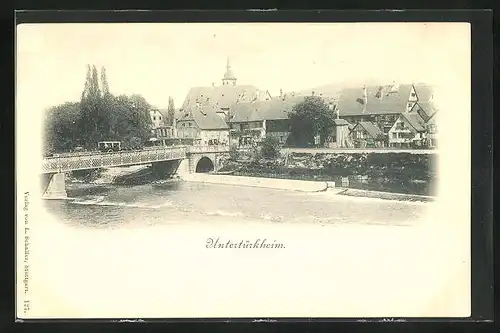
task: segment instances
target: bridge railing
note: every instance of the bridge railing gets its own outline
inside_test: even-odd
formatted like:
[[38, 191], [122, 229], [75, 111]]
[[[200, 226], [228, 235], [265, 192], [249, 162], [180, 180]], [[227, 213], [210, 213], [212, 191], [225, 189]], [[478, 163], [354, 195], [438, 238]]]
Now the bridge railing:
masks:
[[229, 150], [229, 146], [227, 145], [205, 145], [203, 146], [188, 146], [187, 149], [187, 153], [221, 153], [228, 152]]
[[91, 169], [95, 168], [121, 166], [145, 164], [154, 162], [178, 159], [182, 159], [186, 157], [186, 147], [159, 147], [159, 148], [136, 151], [123, 151], [106, 153], [96, 152], [92, 155], [72, 154], [62, 154], [56, 157], [48, 157], [44, 159], [42, 166], [42, 173], [59, 172], [65, 172], [69, 171]]

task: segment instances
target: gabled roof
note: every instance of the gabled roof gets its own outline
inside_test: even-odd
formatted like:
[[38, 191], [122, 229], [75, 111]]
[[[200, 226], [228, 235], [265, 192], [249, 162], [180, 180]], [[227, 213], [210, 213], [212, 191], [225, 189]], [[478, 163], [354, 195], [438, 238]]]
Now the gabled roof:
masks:
[[423, 101], [421, 102], [417, 102], [415, 106], [413, 107], [417, 108], [414, 110], [418, 111], [418, 109], [421, 109], [424, 113], [426, 117], [432, 117], [435, 112], [437, 111], [436, 107], [434, 103], [430, 101]]
[[334, 119], [334, 124], [337, 126], [347, 125], [348, 126], [351, 124], [344, 119]]
[[354, 126], [352, 130], [355, 130], [358, 126], [363, 128], [372, 138], [377, 139], [377, 138], [379, 135], [383, 135], [383, 133], [377, 126], [370, 122], [360, 122]]
[[267, 120], [273, 120], [288, 119], [288, 114], [292, 109], [294, 105], [304, 100], [305, 97], [301, 96], [297, 96], [295, 97], [288, 97], [284, 99], [280, 98], [273, 98], [267, 101], [257, 101], [249, 103], [238, 103], [233, 106], [233, 115], [230, 120], [231, 123], [256, 121]]
[[404, 117], [411, 126], [418, 132], [426, 131], [425, 130], [425, 122], [420, 115], [419, 115], [415, 113], [409, 114], [403, 113], [400, 117]]
[[261, 93], [256, 87], [249, 85], [221, 85], [223, 86], [203, 87], [194, 87], [190, 89], [182, 106], [181, 109], [185, 110], [197, 106], [197, 104], [204, 106], [210, 105], [215, 108], [230, 108], [235, 102], [248, 102], [258, 98], [259, 93]]
[[[338, 103], [338, 108], [340, 112], [340, 116], [363, 115], [372, 115], [394, 113], [401, 113], [405, 111], [411, 91], [412, 84], [402, 84], [398, 86], [389, 85], [381, 86], [374, 86], [366, 87], [367, 93], [367, 102], [365, 108], [364, 101], [364, 95], [363, 88], [348, 88], [341, 91]], [[432, 88], [423, 84], [414, 84], [419, 102], [427, 102], [432, 94]]]
[[201, 130], [217, 130], [228, 129], [229, 127], [223, 119], [217, 114], [215, 109], [210, 106], [206, 106], [202, 107], [196, 107], [189, 110], [183, 110], [185, 111], [178, 116], [177, 121], [194, 121]]
[[431, 124], [429, 123], [435, 124], [436, 122], [436, 116], [435, 116], [437, 113], [437, 111], [433, 113], [425, 122], [427, 124]]

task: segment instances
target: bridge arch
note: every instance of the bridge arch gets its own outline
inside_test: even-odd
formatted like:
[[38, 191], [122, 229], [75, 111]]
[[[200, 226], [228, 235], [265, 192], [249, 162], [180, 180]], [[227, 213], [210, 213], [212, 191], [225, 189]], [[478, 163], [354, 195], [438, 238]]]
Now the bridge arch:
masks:
[[195, 172], [198, 173], [204, 173], [208, 172], [213, 171], [215, 170], [215, 166], [213, 160], [206, 156], [202, 156], [197, 162], [195, 168]]

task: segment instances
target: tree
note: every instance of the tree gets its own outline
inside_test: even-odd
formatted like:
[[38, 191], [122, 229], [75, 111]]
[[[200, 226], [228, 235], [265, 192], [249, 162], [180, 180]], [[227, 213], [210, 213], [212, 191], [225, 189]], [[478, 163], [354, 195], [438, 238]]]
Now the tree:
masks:
[[280, 148], [280, 144], [279, 140], [275, 137], [271, 136], [268, 136], [263, 139], [259, 144], [259, 152], [261, 157], [268, 159], [274, 159], [278, 157], [279, 156]]
[[166, 125], [172, 126], [174, 121], [175, 114], [174, 99], [171, 97], [169, 97], [168, 111], [167, 112]]
[[102, 67], [101, 70], [101, 79], [102, 93], [103, 97], [106, 97], [110, 95], [106, 72], [105, 67]]
[[115, 99], [112, 117], [115, 124], [115, 137], [123, 141], [125, 145], [135, 145], [135, 142], [130, 142], [134, 137], [140, 139], [142, 143], [150, 137], [150, 131], [152, 123], [149, 113], [152, 107], [143, 97], [138, 95], [128, 96], [121, 95]]
[[149, 137], [152, 123], [150, 116], [151, 105], [140, 95], [124, 96], [115, 97], [110, 93], [105, 68], [101, 68], [100, 81], [96, 67], [87, 65], [87, 74], [80, 103], [67, 103], [54, 107], [47, 112], [45, 122], [45, 136], [46, 142], [45, 151], [63, 151], [71, 149], [78, 145], [84, 146], [89, 149], [96, 149], [98, 141], [107, 140], [118, 140], [131, 147], [137, 147]]
[[115, 130], [116, 122], [112, 114], [114, 99], [112, 95], [109, 90], [109, 85], [107, 79], [106, 71], [103, 66], [101, 69], [101, 80], [102, 94], [101, 107], [100, 128], [100, 132], [110, 138], [112, 138], [116, 136]]
[[79, 103], [75, 102], [69, 102], [61, 105], [50, 108], [45, 114], [44, 129], [44, 151], [48, 154], [55, 152], [72, 150], [77, 144], [77, 131], [78, 121], [80, 117], [81, 109]]
[[103, 133], [101, 133], [103, 125], [102, 110], [100, 110], [102, 105], [102, 98], [99, 86], [98, 74], [96, 67], [88, 65], [87, 76], [85, 87], [80, 104], [81, 108], [81, 116], [79, 120], [79, 127], [80, 131], [79, 136], [82, 141], [82, 144], [88, 147], [94, 147], [101, 138]]
[[334, 110], [330, 109], [323, 99], [317, 96], [307, 96], [303, 101], [294, 105], [289, 115], [291, 126], [291, 139], [295, 145], [302, 146], [308, 146], [314, 143], [314, 137], [319, 135], [320, 139], [320, 143], [322, 146], [331, 133], [334, 125], [335, 114]]

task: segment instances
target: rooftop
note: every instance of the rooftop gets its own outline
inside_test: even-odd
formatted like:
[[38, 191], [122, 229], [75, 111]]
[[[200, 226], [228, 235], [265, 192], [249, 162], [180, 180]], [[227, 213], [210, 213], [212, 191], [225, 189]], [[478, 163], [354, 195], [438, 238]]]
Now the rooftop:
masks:
[[[412, 84], [395, 85], [375, 86], [366, 87], [366, 106], [363, 88], [351, 88], [343, 89], [338, 100], [338, 107], [341, 116], [359, 115], [368, 114], [374, 114], [401, 113], [405, 111], [411, 91]], [[414, 84], [415, 90], [419, 103], [424, 103], [429, 101], [432, 95], [432, 88], [424, 84]]]
[[415, 130], [419, 132], [424, 131], [425, 131], [425, 122], [420, 115], [415, 113], [409, 114], [407, 114], [403, 113], [402, 115]]
[[195, 107], [188, 110], [184, 110], [177, 115], [177, 121], [194, 121], [200, 129], [204, 130], [227, 129], [230, 128], [223, 119], [218, 115], [213, 107], [209, 106], [202, 106], [200, 107]]
[[370, 122], [359, 122], [358, 124], [354, 126], [353, 130], [357, 128], [358, 126], [363, 128], [372, 138], [376, 139], [378, 136], [383, 134], [383, 132], [374, 124]]
[[301, 96], [296, 96], [294, 97], [281, 98], [275, 97], [265, 101], [257, 101], [246, 103], [239, 103], [234, 105], [233, 114], [229, 122], [246, 122], [268, 120], [273, 120], [288, 119], [288, 114], [292, 109], [294, 105], [304, 100], [305, 97]]

